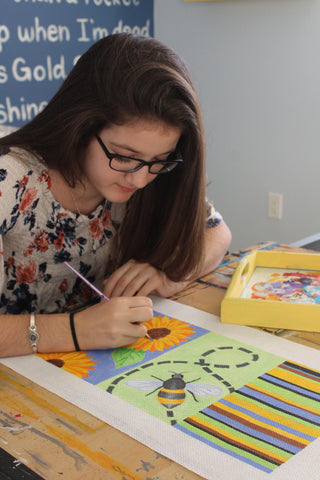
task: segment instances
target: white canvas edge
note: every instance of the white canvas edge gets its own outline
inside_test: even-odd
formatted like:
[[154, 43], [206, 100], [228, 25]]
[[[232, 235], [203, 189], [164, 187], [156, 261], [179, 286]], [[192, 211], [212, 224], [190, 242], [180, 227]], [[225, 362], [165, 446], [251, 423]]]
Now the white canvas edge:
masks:
[[[79, 407], [165, 456], [209, 480], [222, 480], [231, 478], [235, 480], [260, 480], [269, 478], [283, 480], [291, 478], [302, 478], [306, 477], [310, 480], [319, 479], [320, 461], [319, 449], [320, 439], [317, 440], [273, 472], [268, 474], [260, 471], [241, 461], [207, 446], [202, 442], [188, 436], [160, 420], [95, 386], [83, 381], [75, 376], [52, 365], [33, 355], [0, 359], [3, 364], [73, 404]], [[199, 326], [266, 351], [303, 364], [311, 368], [318, 369], [320, 364], [320, 352], [249, 327], [221, 323], [219, 317], [170, 300], [153, 297], [154, 309], [159, 312]], [[159, 436], [150, 433], [150, 424], [153, 432], [162, 432]]]

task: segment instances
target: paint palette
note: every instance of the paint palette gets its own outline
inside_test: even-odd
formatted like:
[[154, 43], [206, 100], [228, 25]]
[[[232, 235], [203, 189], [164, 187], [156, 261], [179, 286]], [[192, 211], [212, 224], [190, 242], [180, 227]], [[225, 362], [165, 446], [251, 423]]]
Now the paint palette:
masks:
[[320, 332], [320, 254], [284, 252], [255, 251], [241, 260], [233, 276], [221, 305], [221, 322], [230, 323], [307, 331]]

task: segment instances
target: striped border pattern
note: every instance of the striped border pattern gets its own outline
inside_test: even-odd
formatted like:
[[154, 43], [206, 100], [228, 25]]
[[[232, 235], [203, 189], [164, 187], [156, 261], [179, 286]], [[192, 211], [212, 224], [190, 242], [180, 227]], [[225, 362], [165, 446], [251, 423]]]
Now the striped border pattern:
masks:
[[219, 450], [231, 455], [260, 470], [270, 473], [320, 436], [320, 372], [312, 370], [294, 362], [286, 361], [217, 402], [208, 406], [196, 414], [189, 417], [175, 427]]

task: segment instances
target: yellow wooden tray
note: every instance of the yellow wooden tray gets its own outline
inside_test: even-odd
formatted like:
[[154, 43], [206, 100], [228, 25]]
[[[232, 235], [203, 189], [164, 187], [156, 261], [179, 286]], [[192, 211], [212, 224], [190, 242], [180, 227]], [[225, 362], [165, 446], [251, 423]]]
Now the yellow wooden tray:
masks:
[[243, 295], [258, 267], [270, 269], [270, 275], [280, 269], [284, 272], [290, 270], [312, 271], [310, 273], [316, 283], [318, 275], [320, 279], [320, 254], [262, 251], [254, 251], [239, 262], [221, 304], [221, 322], [229, 323], [297, 330], [320, 332], [320, 304], [317, 298], [316, 303], [306, 303], [276, 300], [268, 298], [264, 299], [245, 297]]

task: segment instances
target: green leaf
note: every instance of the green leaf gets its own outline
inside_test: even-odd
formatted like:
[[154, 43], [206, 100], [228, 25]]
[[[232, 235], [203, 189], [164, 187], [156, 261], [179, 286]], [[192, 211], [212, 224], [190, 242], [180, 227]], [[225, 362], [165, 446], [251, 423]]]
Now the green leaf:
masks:
[[117, 349], [112, 352], [112, 355], [114, 362], [116, 368], [119, 368], [137, 363], [143, 360], [145, 356], [145, 355], [144, 351], [140, 350], [137, 351], [134, 349], [126, 347], [122, 347]]

